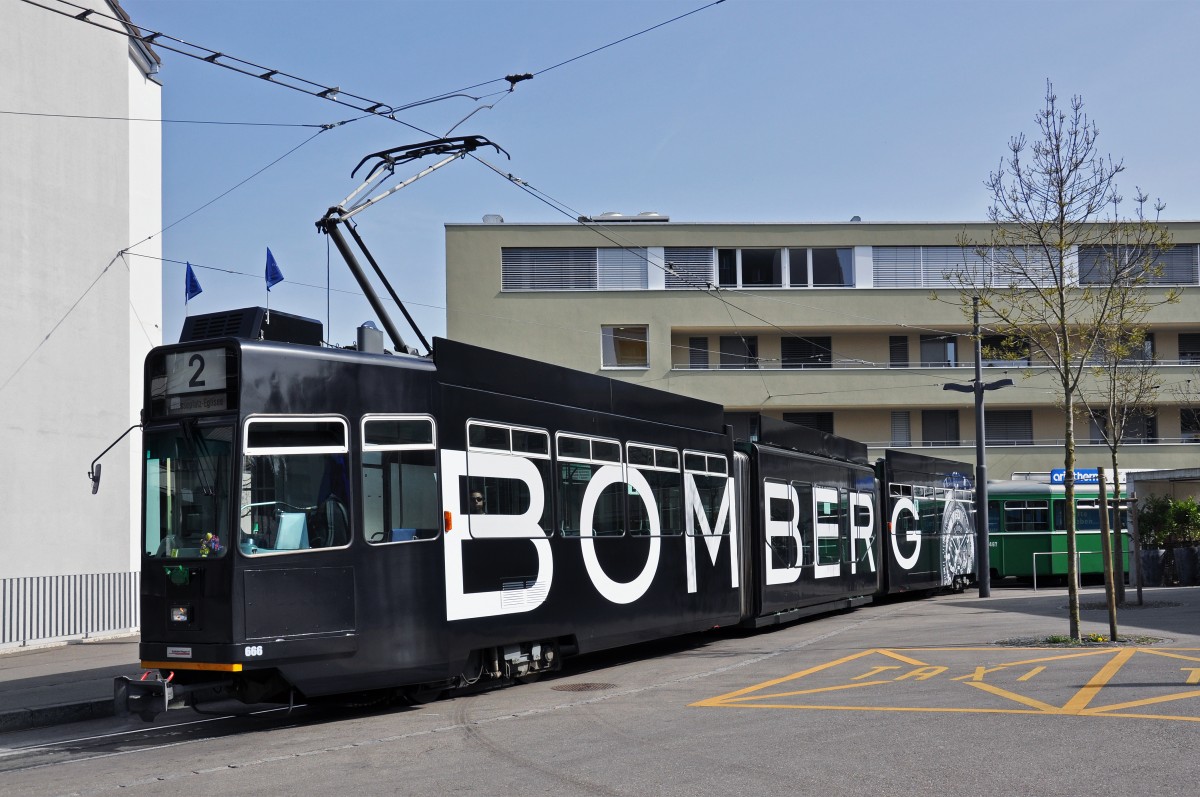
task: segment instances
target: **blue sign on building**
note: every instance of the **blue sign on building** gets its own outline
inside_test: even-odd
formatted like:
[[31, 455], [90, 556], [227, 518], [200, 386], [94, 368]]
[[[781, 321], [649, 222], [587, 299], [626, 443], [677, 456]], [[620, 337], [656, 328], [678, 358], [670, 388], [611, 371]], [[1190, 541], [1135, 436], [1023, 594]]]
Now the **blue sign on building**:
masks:
[[[1099, 472], [1097, 468], [1076, 468], [1074, 471], [1074, 480], [1076, 484], [1099, 484]], [[1051, 484], [1063, 484], [1065, 480], [1066, 469], [1053, 469], [1050, 473]]]

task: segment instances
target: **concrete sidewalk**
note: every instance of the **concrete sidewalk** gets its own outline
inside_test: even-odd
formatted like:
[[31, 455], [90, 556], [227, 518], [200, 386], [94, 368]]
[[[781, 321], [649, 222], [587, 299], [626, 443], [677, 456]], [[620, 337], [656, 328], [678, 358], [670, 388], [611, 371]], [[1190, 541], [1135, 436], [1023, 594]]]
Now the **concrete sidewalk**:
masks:
[[0, 652], [0, 733], [35, 727], [113, 715], [113, 679], [119, 675], [136, 676], [141, 673], [138, 655], [139, 636], [125, 636], [74, 642]]
[[[118, 676], [138, 676], [141, 672], [138, 651], [138, 635], [111, 638], [0, 652], [0, 733], [113, 715], [113, 679]], [[976, 639], [982, 630], [993, 642], [1016, 637], [1044, 638], [1051, 634], [1067, 633], [1066, 588], [1032, 590], [1022, 585], [994, 587], [991, 599], [979, 599], [974, 588], [960, 595], [940, 595], [923, 601], [922, 616], [938, 615], [940, 624], [937, 635], [948, 640]], [[1122, 607], [1118, 613], [1119, 631], [1125, 638], [1143, 635], [1164, 639], [1172, 647], [1200, 648], [1200, 586], [1145, 589], [1145, 605]], [[1082, 632], [1108, 633], [1103, 588], [1089, 587], [1081, 591]], [[1137, 594], [1130, 588], [1128, 598], [1133, 602]], [[973, 610], [964, 616], [959, 610], [965, 607]], [[970, 629], [958, 625], [969, 619]]]

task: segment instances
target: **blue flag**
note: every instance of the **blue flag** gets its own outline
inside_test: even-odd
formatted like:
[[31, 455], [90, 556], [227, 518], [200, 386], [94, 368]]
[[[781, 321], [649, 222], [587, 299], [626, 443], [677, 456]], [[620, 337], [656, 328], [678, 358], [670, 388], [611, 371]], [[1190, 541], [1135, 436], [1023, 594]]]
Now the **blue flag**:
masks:
[[284, 280], [284, 276], [277, 265], [272, 253], [268, 246], [267, 250], [265, 274], [265, 278], [267, 290], [270, 291], [271, 287]]
[[203, 291], [190, 263], [187, 263], [185, 279], [185, 304]]

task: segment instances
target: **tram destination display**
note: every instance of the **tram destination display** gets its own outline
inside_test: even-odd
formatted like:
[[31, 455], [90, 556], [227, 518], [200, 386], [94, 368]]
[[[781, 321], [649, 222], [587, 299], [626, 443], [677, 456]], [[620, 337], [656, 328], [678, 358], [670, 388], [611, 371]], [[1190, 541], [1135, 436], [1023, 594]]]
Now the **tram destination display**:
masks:
[[228, 373], [228, 349], [217, 347], [205, 349], [163, 352], [150, 363], [150, 397], [155, 417], [219, 412], [231, 409], [229, 398], [231, 383]]

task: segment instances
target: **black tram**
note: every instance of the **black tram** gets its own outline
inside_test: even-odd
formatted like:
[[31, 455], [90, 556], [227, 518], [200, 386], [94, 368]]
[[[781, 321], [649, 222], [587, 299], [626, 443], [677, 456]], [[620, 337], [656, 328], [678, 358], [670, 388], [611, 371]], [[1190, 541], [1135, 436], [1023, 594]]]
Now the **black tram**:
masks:
[[437, 339], [432, 358], [320, 347], [320, 324], [278, 313], [255, 335], [225, 334], [258, 309], [190, 318], [181, 344], [158, 347], [147, 356], [143, 418], [143, 496], [140, 657], [150, 679], [117, 679], [117, 709], [151, 718], [166, 707], [231, 696], [250, 703], [368, 692], [425, 699], [449, 688], [533, 678], [570, 655], [723, 626], [764, 626], [860, 603], [889, 593], [963, 585], [974, 573], [972, 493], [963, 464], [892, 451], [873, 468], [862, 444], [763, 418], [758, 442], [735, 442], [720, 406], [455, 342]]

